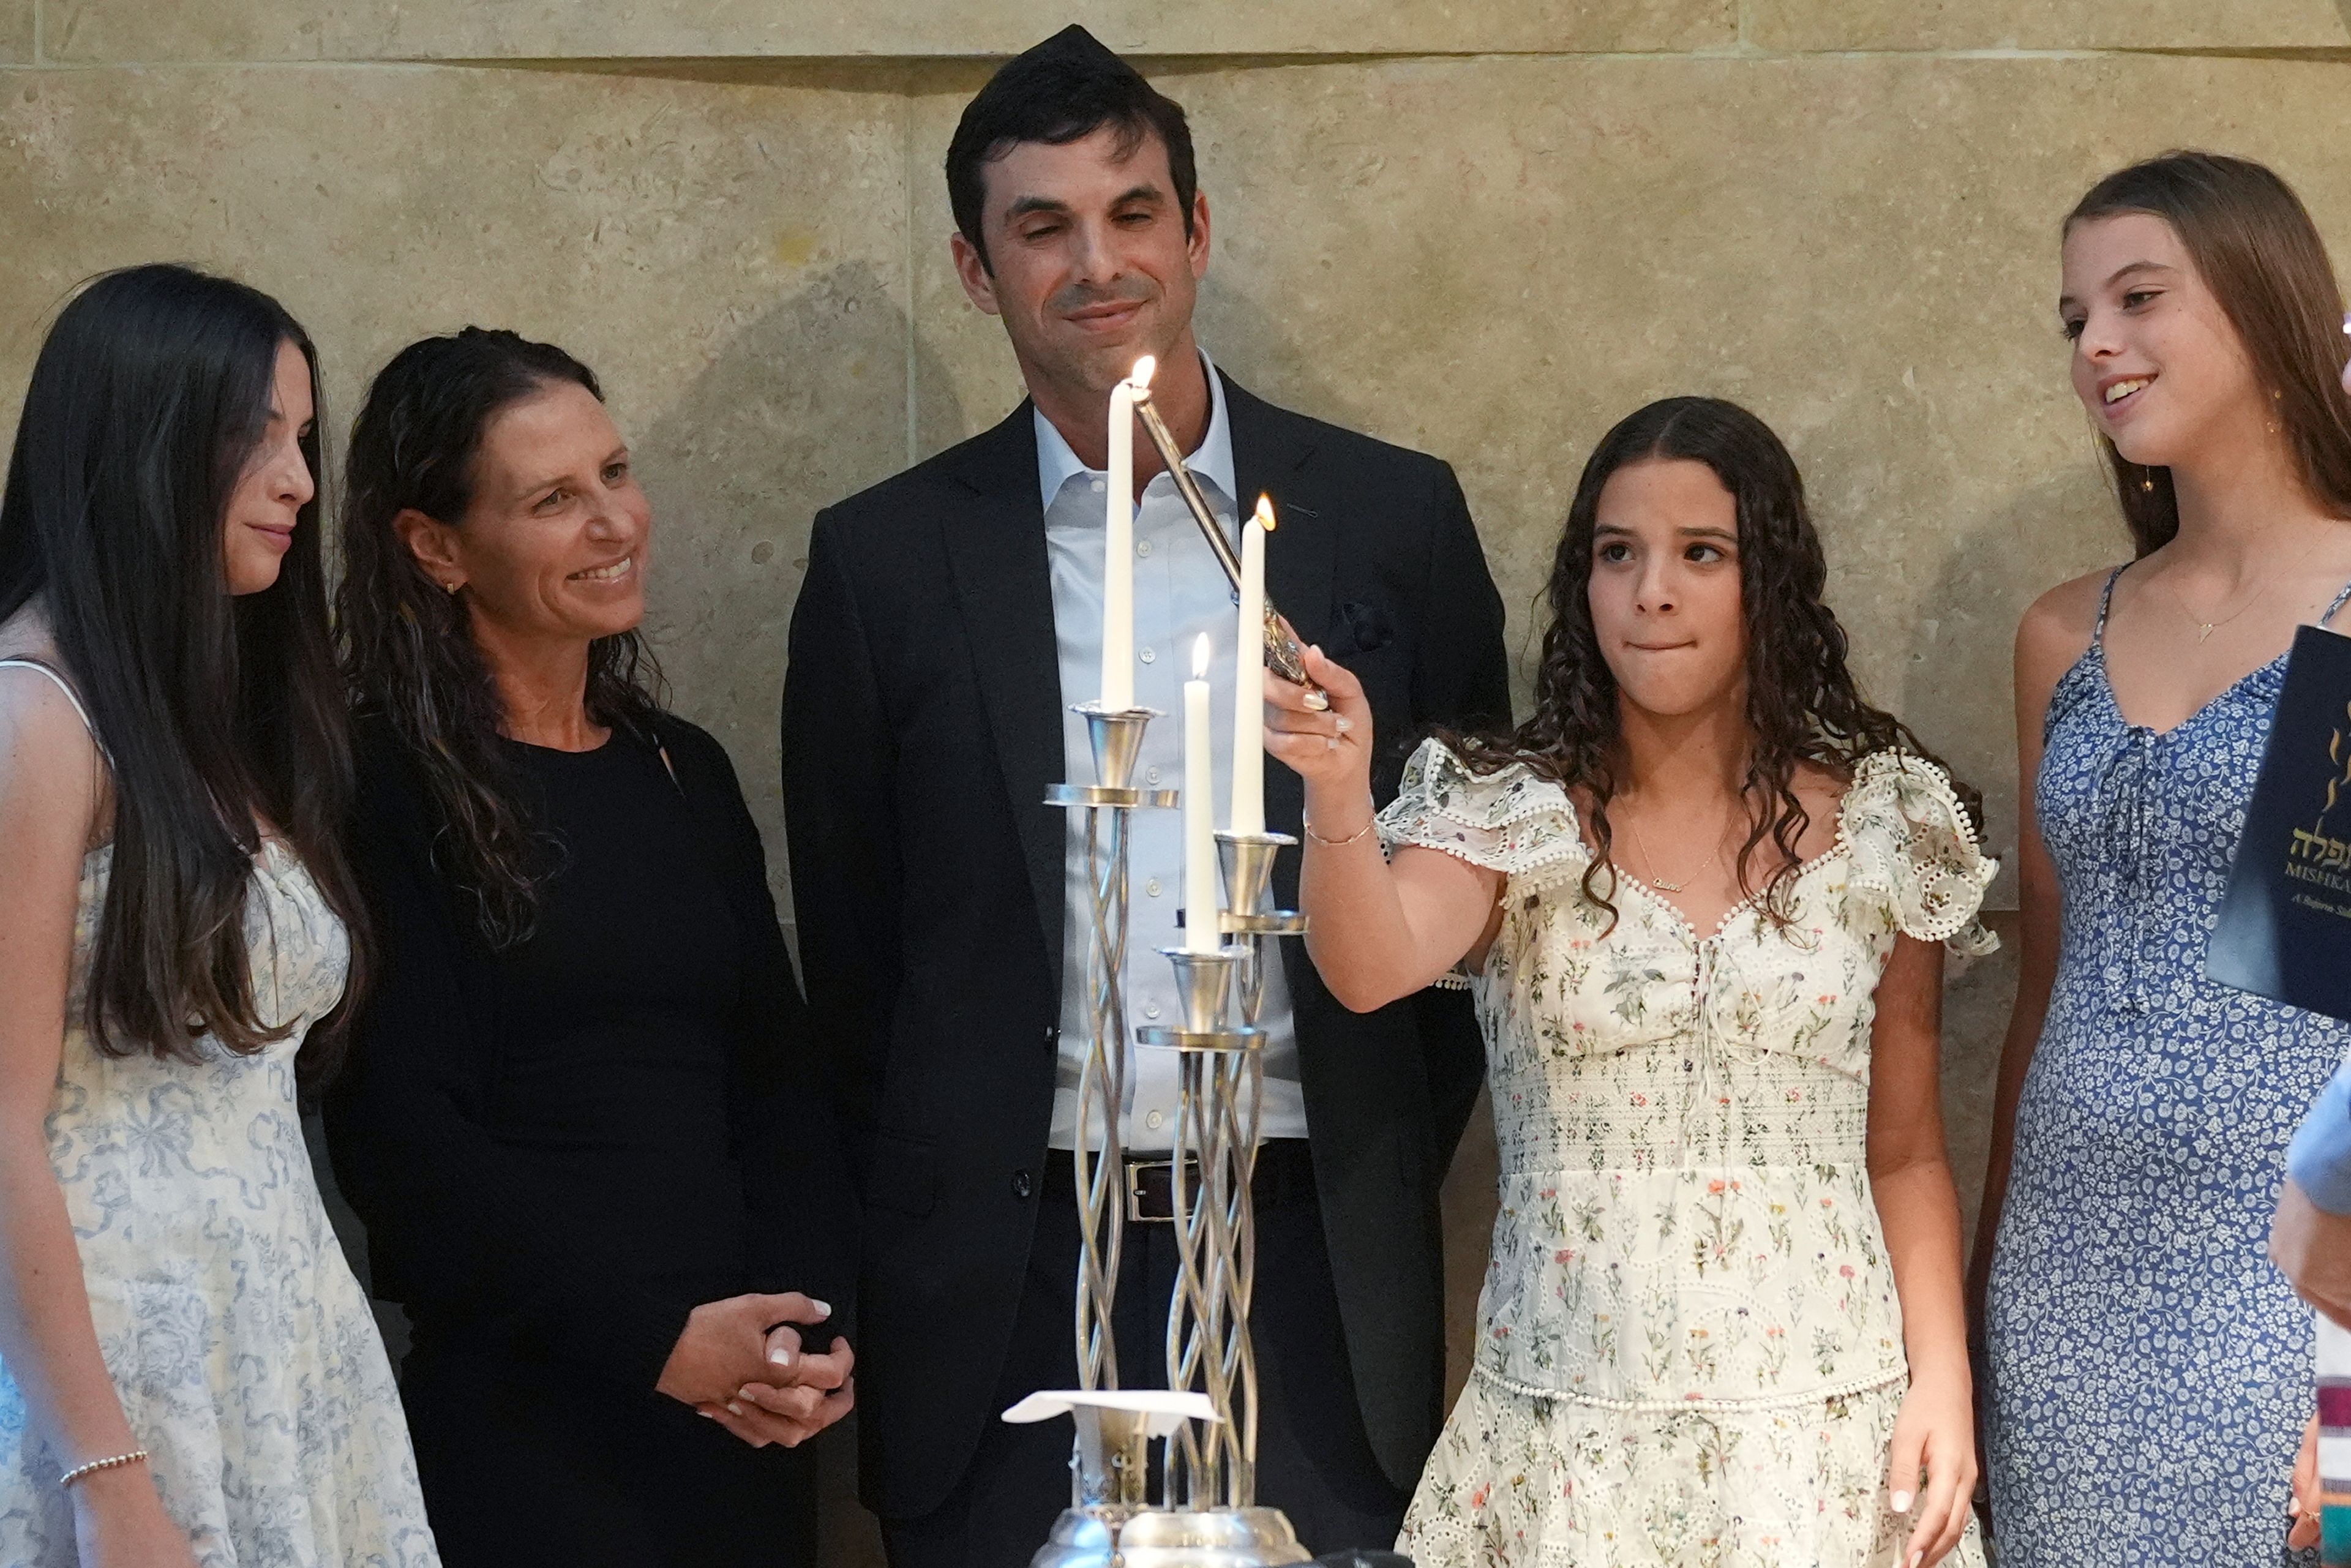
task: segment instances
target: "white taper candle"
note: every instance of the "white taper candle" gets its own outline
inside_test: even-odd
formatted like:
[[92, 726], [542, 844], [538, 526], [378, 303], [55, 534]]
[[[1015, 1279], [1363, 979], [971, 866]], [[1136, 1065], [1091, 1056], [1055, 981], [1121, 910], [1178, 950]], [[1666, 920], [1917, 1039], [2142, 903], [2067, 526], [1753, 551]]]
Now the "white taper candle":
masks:
[[1113, 387], [1109, 406], [1102, 603], [1101, 703], [1113, 711], [1134, 708], [1134, 544], [1133, 540], [1134, 404], [1137, 390], [1147, 385], [1155, 366], [1148, 355], [1135, 363], [1132, 376]]
[[1184, 684], [1183, 789], [1185, 948], [1194, 953], [1212, 953], [1221, 949], [1219, 879], [1214, 838], [1213, 744], [1209, 684], [1206, 678], [1210, 654], [1210, 640], [1204, 632], [1195, 641], [1192, 678]]
[[1255, 515], [1242, 524], [1237, 632], [1236, 695], [1229, 830], [1236, 834], [1257, 834], [1264, 832], [1264, 705], [1263, 698], [1266, 549], [1275, 514], [1269, 497], [1260, 496]]

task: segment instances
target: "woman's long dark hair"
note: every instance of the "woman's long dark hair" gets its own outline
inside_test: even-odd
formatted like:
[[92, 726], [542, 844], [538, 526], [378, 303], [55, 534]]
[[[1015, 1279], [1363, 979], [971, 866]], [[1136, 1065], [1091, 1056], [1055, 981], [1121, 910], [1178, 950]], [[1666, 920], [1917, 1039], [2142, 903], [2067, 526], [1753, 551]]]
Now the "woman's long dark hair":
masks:
[[[1750, 804], [1750, 831], [1736, 862], [1740, 890], [1753, 896], [1750, 865], [1767, 838], [1773, 846], [1761, 899], [1770, 917], [1782, 922], [1810, 815], [1792, 786], [1800, 765], [1813, 762], [1847, 776], [1864, 756], [1894, 748], [1934, 760], [1902, 721], [1862, 700], [1848, 667], [1846, 634], [1822, 599], [1825, 559], [1806, 504], [1801, 474], [1783, 444], [1763, 422], [1737, 404], [1712, 398], [1679, 397], [1649, 403], [1604, 435], [1583, 471], [1546, 589], [1551, 617], [1536, 680], [1534, 713], [1512, 736], [1496, 742], [1462, 742], [1456, 750], [1479, 772], [1520, 762], [1583, 797], [1598, 852], [1583, 876], [1584, 894], [1613, 913], [1614, 871], [1604, 890], [1596, 879], [1612, 862], [1608, 804], [1618, 788], [1623, 740], [1619, 691], [1594, 633], [1589, 601], [1598, 501], [1610, 476], [1627, 465], [1652, 459], [1694, 460], [1708, 465], [1734, 498], [1746, 642], [1750, 743], [1742, 796]], [[1979, 815], [1972, 790], [1959, 787], [1971, 817]]]
[[[2064, 221], [2064, 233], [2085, 222], [2133, 214], [2153, 214], [2169, 224], [2240, 337], [2260, 384], [2275, 393], [2277, 413], [2313, 499], [2339, 517], [2351, 517], [2351, 392], [2342, 382], [2346, 355], [2343, 297], [2322, 238], [2294, 190], [2268, 167], [2247, 160], [2198, 152], [2174, 152], [2111, 173], [2087, 192]], [[2177, 536], [2179, 517], [2169, 469], [2132, 465], [2103, 434], [2098, 439], [2137, 554], [2143, 557]]]
[[[496, 413], [554, 385], [575, 383], [601, 400], [601, 385], [588, 367], [560, 349], [503, 330], [469, 327], [452, 336], [427, 338], [401, 350], [376, 377], [353, 427], [347, 463], [341, 538], [345, 575], [336, 594], [337, 631], [345, 682], [357, 710], [386, 720], [421, 772], [443, 822], [438, 864], [474, 905], [480, 936], [494, 950], [513, 946], [532, 935], [550, 848], [535, 821], [517, 768], [499, 744], [507, 717], [489, 669], [473, 639], [465, 595], [448, 593], [423, 569], [394, 528], [405, 509], [461, 528], [473, 505], [480, 442]], [[586, 706], [596, 721], [647, 737], [658, 710], [659, 672], [643, 636], [633, 630], [591, 642]]]
[[[224, 572], [224, 532], [229, 503], [267, 427], [280, 345], [300, 350], [318, 393], [317, 355], [306, 332], [276, 300], [246, 286], [177, 266], [153, 264], [100, 277], [67, 305], [47, 334], [30, 379], [0, 504], [0, 621], [37, 601], [112, 767], [113, 831], [110, 884], [89, 971], [85, 1020], [101, 1051], [196, 1058], [200, 1035], [247, 1054], [282, 1037], [256, 1014], [243, 922], [262, 829], [287, 841], [355, 938], [347, 1000], [363, 983], [361, 909], [339, 840], [351, 782], [344, 707], [329, 633], [317, 497], [303, 507], [275, 584], [261, 592], [232, 597]], [[306, 1078], [333, 1053], [339, 1031], [327, 1028], [301, 1055]], [[313, 476], [322, 473], [316, 423], [300, 445]]]

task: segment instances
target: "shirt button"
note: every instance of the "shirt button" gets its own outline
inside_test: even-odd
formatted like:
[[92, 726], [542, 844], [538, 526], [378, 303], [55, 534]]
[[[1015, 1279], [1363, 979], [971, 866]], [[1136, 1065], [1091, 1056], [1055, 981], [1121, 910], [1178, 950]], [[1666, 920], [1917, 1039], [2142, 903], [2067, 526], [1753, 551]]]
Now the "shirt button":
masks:
[[1138, 556], [1146, 558], [1152, 554], [1152, 547], [1148, 539], [1138, 542], [1136, 549], [1136, 552]]
[[1161, 1016], [1161, 1009], [1159, 1005], [1155, 1003], [1147, 1003], [1144, 1010], [1146, 1018], [1155, 1019]]
[[1032, 1179], [1029, 1172], [1023, 1169], [1013, 1172], [1011, 1182], [1012, 1192], [1017, 1199], [1025, 1200], [1030, 1197], [1032, 1189]]
[[1090, 482], [1090, 489], [1095, 494], [1104, 493], [1106, 482], [1101, 478], [1092, 478]]
[[1160, 1128], [1164, 1124], [1165, 1118], [1163, 1113], [1154, 1110], [1147, 1114], [1145, 1120], [1147, 1127], [1155, 1130]]
[[1148, 895], [1155, 898], [1160, 896], [1163, 891], [1161, 882], [1155, 878], [1147, 881], [1145, 884], [1145, 891]]
[[1157, 784], [1161, 779], [1161, 769], [1155, 766], [1146, 768], [1146, 781], [1152, 784]]
[[1155, 662], [1155, 652], [1151, 646], [1144, 646], [1139, 653], [1139, 657], [1142, 663], [1148, 664]]

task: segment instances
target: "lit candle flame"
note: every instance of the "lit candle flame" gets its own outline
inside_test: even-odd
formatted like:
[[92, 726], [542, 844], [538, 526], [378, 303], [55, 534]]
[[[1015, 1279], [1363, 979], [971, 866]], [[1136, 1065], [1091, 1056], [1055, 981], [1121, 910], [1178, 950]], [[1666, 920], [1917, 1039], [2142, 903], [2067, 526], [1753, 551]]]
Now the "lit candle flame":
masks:
[[1207, 675], [1210, 659], [1210, 639], [1207, 633], [1202, 633], [1196, 638], [1192, 664], [1192, 674], [1194, 679], [1204, 679]]
[[1269, 496], [1261, 493], [1255, 509], [1255, 519], [1269, 532], [1273, 531], [1277, 526], [1274, 507]]
[[1146, 354], [1134, 362], [1129, 379], [1132, 384], [1140, 390], [1148, 387], [1155, 371], [1155, 358]]

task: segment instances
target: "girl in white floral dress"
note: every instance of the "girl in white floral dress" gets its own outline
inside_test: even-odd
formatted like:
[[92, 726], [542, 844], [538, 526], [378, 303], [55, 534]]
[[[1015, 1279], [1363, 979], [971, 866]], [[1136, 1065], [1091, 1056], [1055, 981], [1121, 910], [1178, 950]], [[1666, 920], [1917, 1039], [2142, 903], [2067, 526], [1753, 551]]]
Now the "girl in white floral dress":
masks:
[[26, 389], [0, 510], [0, 1564], [7, 1568], [438, 1568], [400, 1401], [378, 1329], [328, 1220], [299, 1128], [295, 1075], [335, 1041], [324, 1028], [353, 971], [358, 894], [337, 840], [349, 791], [341, 687], [330, 653], [317, 512], [317, 367], [309, 339], [276, 301], [241, 284], [173, 266], [144, 266], [99, 278], [57, 314]]
[[1269, 680], [1269, 748], [1305, 778], [1310, 835], [1301, 882], [1314, 960], [1342, 1002], [1369, 1009], [1465, 969], [1484, 1017], [1502, 1176], [1473, 1375], [1422, 1478], [1399, 1543], [1421, 1566], [1856, 1568], [1982, 1560], [1968, 1506], [1976, 1476], [1957, 1218], [1938, 1103], [1942, 948], [1989, 949], [1976, 909], [1994, 870], [1955, 786], [1896, 719], [1862, 703], [1844, 664], [1844, 635], [1819, 597], [1825, 570], [1793, 462], [1762, 423], [1728, 402], [1677, 398], [1645, 408], [1610, 433], [1586, 466], [1556, 560], [1534, 717], [1499, 744], [1427, 741], [1410, 760], [1395, 803], [1373, 818], [1371, 716], [1351, 674], [1313, 651], [1308, 666], [1333, 697], [1328, 714], [1307, 711], [1293, 687]]

